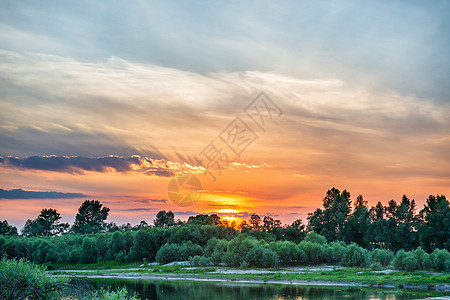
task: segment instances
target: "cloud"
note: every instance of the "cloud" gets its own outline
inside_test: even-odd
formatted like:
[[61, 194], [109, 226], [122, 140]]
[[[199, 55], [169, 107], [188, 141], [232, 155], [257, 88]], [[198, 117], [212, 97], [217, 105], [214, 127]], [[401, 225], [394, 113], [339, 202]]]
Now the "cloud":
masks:
[[159, 209], [153, 208], [132, 208], [130, 209], [121, 209], [121, 211], [154, 211]]
[[173, 212], [175, 216], [177, 215], [188, 216], [197, 215], [202, 214], [202, 213], [191, 211], [175, 211]]
[[193, 167], [187, 164], [173, 162], [142, 157], [136, 155], [128, 157], [112, 156], [92, 158], [77, 156], [61, 156], [52, 155], [48, 156], [33, 156], [25, 158], [11, 157], [0, 157], [0, 166], [8, 168], [13, 168], [27, 170], [37, 170], [80, 174], [85, 171], [102, 172], [114, 171], [123, 173], [133, 171], [142, 172], [147, 175], [153, 175], [163, 177], [170, 177], [181, 171], [186, 171], [197, 172], [201, 169], [198, 167]]
[[212, 207], [225, 207], [229, 208], [230, 207], [237, 207], [240, 205], [236, 205], [230, 204], [231, 205], [223, 204], [212, 204], [208, 203], [207, 206]]
[[10, 190], [0, 189], [0, 199], [66, 199], [79, 198], [83, 198], [88, 197], [81, 193], [68, 193], [49, 191], [29, 191], [21, 189], [14, 189]]

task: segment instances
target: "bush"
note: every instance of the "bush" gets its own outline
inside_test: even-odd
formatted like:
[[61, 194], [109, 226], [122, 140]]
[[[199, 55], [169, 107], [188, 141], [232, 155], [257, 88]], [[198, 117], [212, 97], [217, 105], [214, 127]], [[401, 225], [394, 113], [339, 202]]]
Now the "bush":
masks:
[[315, 232], [309, 232], [304, 239], [305, 242], [310, 242], [319, 244], [323, 244], [322, 245], [327, 243], [327, 241], [325, 237]]
[[207, 242], [207, 246], [205, 250], [205, 256], [207, 257], [211, 257], [212, 263], [216, 265], [217, 265], [223, 261], [224, 254], [227, 248], [227, 241], [214, 238]]
[[342, 263], [345, 266], [355, 267], [356, 266], [367, 266], [369, 261], [369, 256], [368, 251], [362, 248], [353, 242], [351, 245], [347, 247], [347, 250], [343, 258]]
[[331, 242], [325, 250], [325, 257], [327, 261], [326, 262], [339, 264], [342, 260], [345, 255], [347, 248], [346, 244], [342, 241], [333, 241], [335, 242]]
[[317, 264], [323, 261], [323, 252], [322, 245], [317, 243], [313, 243], [309, 241], [303, 241], [299, 244], [299, 248], [302, 249], [305, 254], [305, 262], [311, 264]]
[[247, 262], [249, 266], [264, 267], [268, 268], [269, 267], [275, 267], [278, 263], [279, 259], [277, 254], [273, 251], [270, 249], [259, 246], [253, 248], [249, 251], [245, 257], [245, 262]]
[[240, 266], [244, 260], [245, 256], [254, 248], [258, 246], [258, 243], [256, 239], [243, 236], [245, 235], [239, 235], [227, 243], [227, 249], [223, 258], [223, 262], [230, 266]]
[[399, 250], [395, 256], [393, 263], [395, 269], [402, 270], [404, 266], [403, 261], [407, 254], [406, 253], [402, 248], [401, 250]]
[[370, 252], [370, 254], [372, 263], [376, 263], [382, 265], [382, 266], [386, 266], [390, 265], [393, 259], [394, 259], [394, 255], [392, 251], [385, 249], [376, 249]]
[[285, 241], [283, 242], [280, 241], [276, 242], [270, 242], [270, 249], [278, 254], [280, 264], [286, 266], [298, 264], [304, 261], [305, 257], [304, 251], [294, 243], [289, 241]]
[[412, 251], [413, 254], [418, 264], [418, 269], [425, 270], [430, 270], [432, 267], [432, 262], [429, 255], [419, 246], [416, 250]]
[[433, 263], [433, 268], [439, 271], [445, 271], [450, 272], [450, 253], [446, 250], [445, 249], [439, 250], [436, 249], [433, 253], [434, 258]]
[[48, 275], [42, 267], [29, 262], [24, 261], [23, 259], [17, 260], [10, 260], [3, 258], [0, 262], [0, 299], [60, 299], [62, 295], [62, 292], [68, 281], [64, 278], [52, 277]]
[[161, 247], [158, 251], [156, 257], [156, 261], [159, 263], [164, 264], [169, 263], [175, 261], [183, 261], [188, 259], [189, 255], [189, 250], [185, 245], [171, 244], [166, 243], [166, 244]]
[[125, 287], [122, 288], [115, 291], [109, 291], [102, 288], [101, 290], [92, 292], [88, 297], [84, 297], [79, 300], [138, 300], [141, 298], [138, 298], [135, 294], [131, 295]]
[[190, 257], [189, 261], [192, 266], [201, 267], [209, 266], [212, 264], [211, 259], [203, 256], [195, 255], [194, 257]]
[[376, 263], [372, 263], [369, 268], [374, 271], [379, 271], [383, 269], [383, 268], [380, 264]]
[[419, 269], [420, 267], [420, 265], [416, 257], [412, 251], [410, 251], [405, 254], [402, 260], [402, 264], [401, 269], [403, 269], [407, 271], [414, 271]]

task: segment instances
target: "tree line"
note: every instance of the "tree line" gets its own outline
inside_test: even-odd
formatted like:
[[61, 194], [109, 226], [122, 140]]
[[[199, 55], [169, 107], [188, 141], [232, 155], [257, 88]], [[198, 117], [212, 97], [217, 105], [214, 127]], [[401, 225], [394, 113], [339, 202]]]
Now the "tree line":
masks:
[[[369, 208], [362, 195], [358, 196], [353, 205], [348, 192], [332, 188], [325, 194], [322, 207], [308, 215], [308, 224], [303, 224], [301, 219], [285, 225], [269, 216], [261, 217], [255, 214], [235, 228], [215, 214], [191, 216], [186, 222], [176, 220], [173, 211], [158, 211], [152, 226], [143, 221], [134, 227], [129, 224], [119, 225], [106, 222], [110, 210], [95, 200], [87, 200], [80, 206], [73, 225], [60, 222], [61, 217], [55, 209], [43, 209], [37, 218], [26, 222], [21, 235], [6, 221], [0, 222], [0, 254], [8, 257], [25, 258], [38, 263], [89, 263], [112, 260], [127, 262], [144, 260], [165, 263], [170, 261], [191, 259], [193, 264], [224, 264], [234, 266], [257, 266], [330, 263], [364, 266], [397, 262], [397, 267], [408, 269], [435, 269], [444, 270], [450, 267], [450, 255], [448, 251], [450, 244], [450, 204], [443, 195], [429, 196], [422, 210], [416, 213], [415, 201], [403, 196], [400, 203], [392, 200], [384, 207], [380, 202]], [[379, 256], [386, 257], [380, 261]]]

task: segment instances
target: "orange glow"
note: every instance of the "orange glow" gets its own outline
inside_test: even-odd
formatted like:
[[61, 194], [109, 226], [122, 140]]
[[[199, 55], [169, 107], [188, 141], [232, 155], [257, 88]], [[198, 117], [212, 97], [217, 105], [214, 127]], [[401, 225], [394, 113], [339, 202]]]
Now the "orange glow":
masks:
[[219, 212], [217, 213], [230, 214], [237, 214], [238, 212], [237, 210], [229, 208], [225, 209], [222, 209], [216, 212]]

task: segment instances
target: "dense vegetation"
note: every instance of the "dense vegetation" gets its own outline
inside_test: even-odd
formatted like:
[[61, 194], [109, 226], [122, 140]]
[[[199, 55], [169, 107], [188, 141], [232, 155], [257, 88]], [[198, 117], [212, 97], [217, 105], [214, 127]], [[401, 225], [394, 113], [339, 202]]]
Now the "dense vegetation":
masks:
[[404, 195], [399, 205], [392, 199], [385, 208], [380, 202], [374, 207], [369, 208], [361, 195], [357, 197], [353, 211], [349, 193], [334, 188], [328, 191], [323, 201], [323, 207], [310, 214], [308, 227], [298, 220], [289, 225], [282, 226], [281, 222], [268, 216], [263, 218], [253, 214], [249, 220], [236, 228], [224, 222], [216, 215], [199, 215], [191, 218], [186, 222], [176, 221], [173, 213], [162, 211], [158, 213], [152, 227], [143, 221], [137, 226], [125, 225], [118, 226], [113, 223], [105, 223], [109, 210], [97, 201], [85, 201], [80, 208], [73, 226], [59, 223], [60, 217], [56, 210], [45, 208], [35, 220], [28, 220], [21, 236], [5, 221], [0, 223], [0, 254], [12, 258], [22, 258], [38, 263], [92, 263], [106, 261], [132, 262], [153, 261], [163, 263], [190, 259], [194, 265], [224, 265], [236, 267], [265, 267], [328, 263], [346, 266], [361, 266], [375, 269], [392, 264], [398, 269], [411, 270], [431, 270], [450, 271], [450, 255], [448, 251], [450, 246], [450, 205], [444, 196], [429, 196], [423, 209], [416, 215], [415, 202]]
[[67, 279], [60, 277], [49, 277], [41, 265], [40, 266], [20, 260], [10, 260], [3, 258], [0, 262], [0, 299], [14, 299], [18, 300], [23, 299], [60, 299], [63, 291], [67, 283]]
[[72, 286], [66, 277], [57, 277], [47, 274], [44, 267], [23, 260], [7, 259], [5, 257], [0, 260], [0, 299], [10, 300], [33, 299], [43, 299], [47, 300], [56, 299], [101, 300], [105, 299], [114, 300], [139, 300], [136, 296], [130, 294], [125, 287], [115, 291], [111, 291], [102, 289], [97, 291], [88, 289], [81, 292], [77, 291], [75, 299], [73, 290], [78, 290], [78, 286]]

